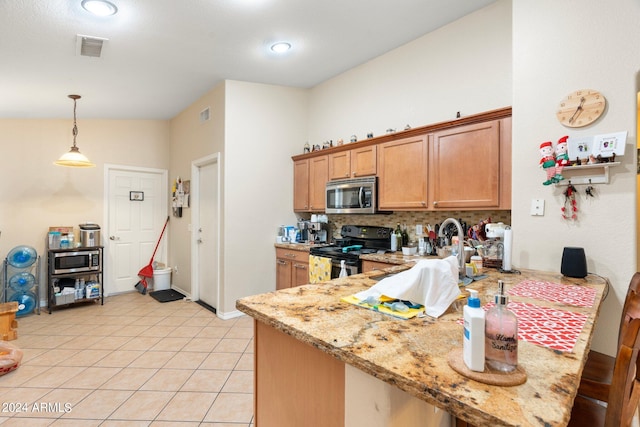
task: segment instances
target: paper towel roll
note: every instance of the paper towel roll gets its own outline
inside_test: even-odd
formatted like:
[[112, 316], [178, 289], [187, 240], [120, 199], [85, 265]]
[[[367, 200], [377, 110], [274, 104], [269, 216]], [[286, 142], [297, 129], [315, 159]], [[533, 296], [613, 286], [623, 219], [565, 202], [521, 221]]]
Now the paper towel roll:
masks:
[[512, 265], [511, 266], [512, 244], [513, 236], [511, 228], [507, 226], [504, 231], [504, 243], [503, 260], [503, 264], [502, 269], [505, 271], [511, 271]]

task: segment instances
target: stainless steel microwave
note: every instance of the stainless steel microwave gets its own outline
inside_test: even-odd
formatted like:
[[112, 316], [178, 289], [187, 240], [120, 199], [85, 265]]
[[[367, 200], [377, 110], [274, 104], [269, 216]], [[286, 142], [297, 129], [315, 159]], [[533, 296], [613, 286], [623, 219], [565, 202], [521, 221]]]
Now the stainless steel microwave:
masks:
[[377, 177], [367, 177], [363, 178], [349, 179], [330, 181], [326, 184], [326, 203], [325, 212], [329, 214], [370, 214], [377, 213]]
[[72, 251], [57, 251], [53, 253], [52, 263], [50, 266], [51, 269], [50, 274], [64, 274], [85, 272], [98, 271], [100, 270], [100, 251], [97, 249], [93, 249], [85, 250], [79, 249]]

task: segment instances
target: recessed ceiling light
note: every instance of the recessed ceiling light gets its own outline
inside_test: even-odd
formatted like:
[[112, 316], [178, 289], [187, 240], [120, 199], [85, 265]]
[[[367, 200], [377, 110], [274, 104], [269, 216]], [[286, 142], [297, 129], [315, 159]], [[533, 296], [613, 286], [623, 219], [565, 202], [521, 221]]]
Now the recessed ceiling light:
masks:
[[278, 53], [283, 53], [291, 49], [291, 44], [286, 42], [279, 42], [272, 45], [271, 48], [272, 51]]
[[108, 1], [104, 0], [84, 0], [80, 3], [84, 9], [96, 15], [101, 16], [108, 16], [116, 14], [118, 10], [116, 6]]

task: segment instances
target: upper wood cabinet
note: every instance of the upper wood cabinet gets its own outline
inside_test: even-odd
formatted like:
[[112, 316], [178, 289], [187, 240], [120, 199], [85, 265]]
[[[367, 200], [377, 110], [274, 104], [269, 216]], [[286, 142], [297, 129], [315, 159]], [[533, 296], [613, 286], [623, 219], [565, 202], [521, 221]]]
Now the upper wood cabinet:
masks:
[[325, 206], [325, 190], [328, 179], [328, 155], [301, 160], [294, 161], [294, 211], [299, 212], [324, 212]]
[[389, 134], [343, 146], [333, 147], [323, 151], [294, 156], [294, 211], [299, 212], [322, 212], [325, 208], [325, 187], [327, 181], [368, 176], [378, 176], [378, 207], [381, 211], [408, 210], [468, 210], [511, 209], [511, 108], [507, 107], [457, 119]]
[[299, 212], [304, 212], [309, 210], [309, 159], [300, 160], [294, 161], [294, 211]]
[[378, 148], [378, 206], [380, 210], [419, 210], [427, 208], [428, 145], [426, 135], [420, 135], [413, 137], [400, 139], [380, 144]]
[[499, 208], [500, 204], [501, 151], [500, 142], [500, 120], [453, 128], [433, 133], [430, 147], [429, 182], [429, 195], [430, 207], [434, 209]]
[[326, 203], [326, 184], [328, 180], [328, 155], [317, 157], [310, 159], [309, 170], [309, 210], [312, 212], [324, 212]]
[[335, 153], [329, 155], [329, 179], [331, 180], [362, 177], [367, 176], [375, 176], [377, 171], [377, 147], [374, 145]]

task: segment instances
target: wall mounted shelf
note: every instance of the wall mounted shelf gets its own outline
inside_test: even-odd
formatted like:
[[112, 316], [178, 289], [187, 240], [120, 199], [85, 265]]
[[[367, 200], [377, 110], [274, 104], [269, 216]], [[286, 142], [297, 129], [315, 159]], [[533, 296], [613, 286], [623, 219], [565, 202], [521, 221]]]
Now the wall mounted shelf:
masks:
[[566, 167], [561, 171], [565, 179], [556, 184], [559, 185], [565, 185], [571, 182], [571, 184], [609, 184], [609, 167], [620, 165], [622, 162], [609, 162], [607, 163], [600, 163], [583, 165], [571, 166]]

